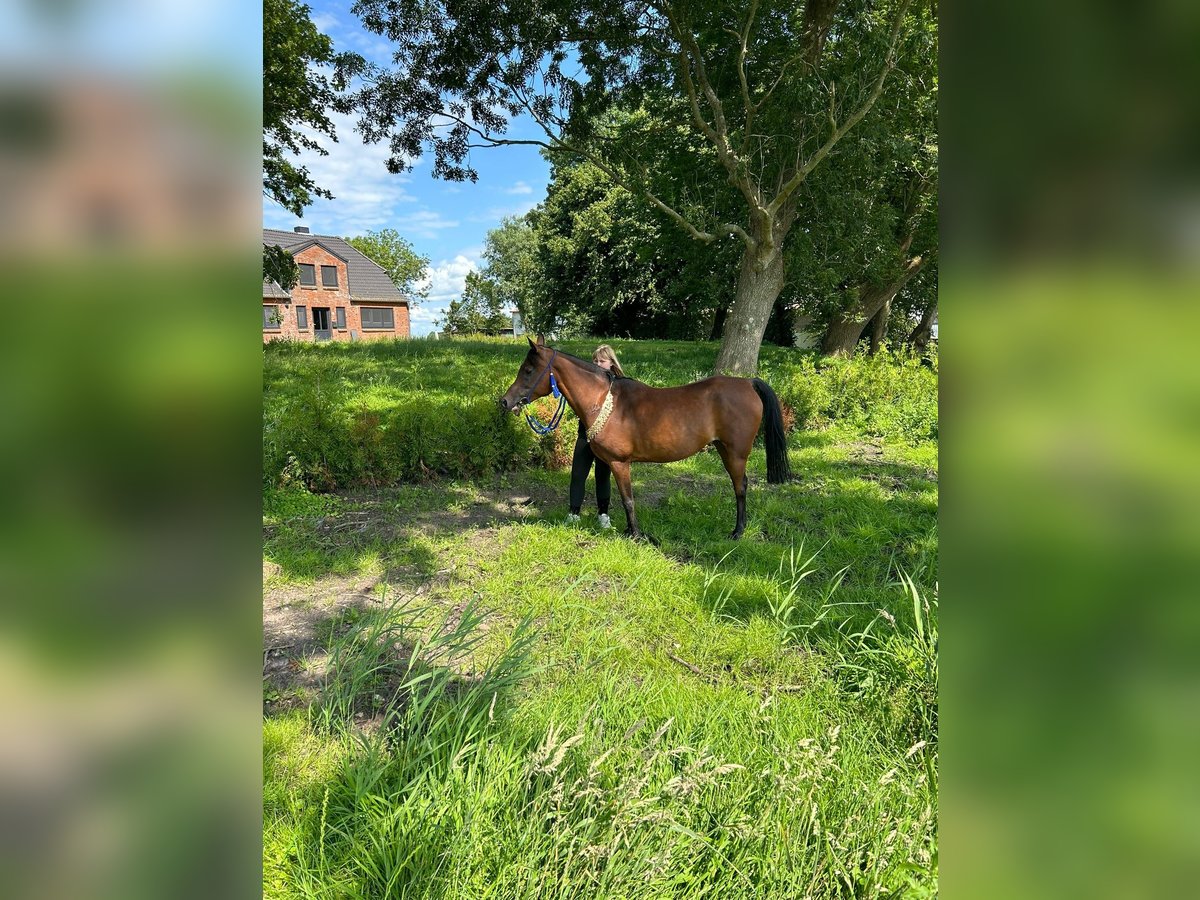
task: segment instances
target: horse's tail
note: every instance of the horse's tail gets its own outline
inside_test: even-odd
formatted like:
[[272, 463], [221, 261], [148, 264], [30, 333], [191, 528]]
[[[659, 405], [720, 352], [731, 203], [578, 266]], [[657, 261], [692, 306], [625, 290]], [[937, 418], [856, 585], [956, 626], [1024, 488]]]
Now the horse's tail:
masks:
[[752, 383], [763, 404], [763, 419], [764, 441], [767, 457], [767, 479], [769, 483], [783, 483], [791, 478], [791, 474], [780, 403], [774, 391], [766, 382], [758, 378], [753, 378]]

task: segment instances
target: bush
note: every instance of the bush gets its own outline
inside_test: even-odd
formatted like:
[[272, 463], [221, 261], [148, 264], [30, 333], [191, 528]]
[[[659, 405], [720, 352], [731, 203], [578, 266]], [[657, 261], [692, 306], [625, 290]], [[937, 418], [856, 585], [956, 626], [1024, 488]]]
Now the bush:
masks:
[[936, 440], [938, 436], [938, 383], [935, 360], [928, 364], [910, 353], [884, 351], [872, 356], [858, 356], [851, 358], [821, 358], [808, 354], [781, 368], [775, 377], [777, 394], [795, 411], [796, 428], [826, 428], [836, 423], [870, 436], [913, 444]]
[[[501, 413], [495, 401], [511, 381], [528, 347], [523, 339], [359, 343], [329, 346], [273, 343], [264, 352], [264, 484], [270, 488], [294, 481], [316, 491], [424, 480], [435, 477], [473, 477], [532, 466], [556, 469], [569, 465], [576, 435], [577, 420], [567, 413], [559, 430], [545, 437], [534, 434], [520, 417]], [[914, 444], [937, 439], [937, 358], [930, 367], [910, 354], [885, 352], [851, 359], [823, 359], [810, 353], [763, 346], [762, 373], [783, 401], [790, 428], [820, 429], [839, 424], [869, 436]], [[717, 348], [715, 344], [655, 341], [613, 341], [628, 373], [654, 386], [681, 385], [704, 377]], [[587, 357], [597, 340], [559, 342], [564, 351]], [[547, 398], [535, 406], [538, 419], [548, 421], [555, 403]]]

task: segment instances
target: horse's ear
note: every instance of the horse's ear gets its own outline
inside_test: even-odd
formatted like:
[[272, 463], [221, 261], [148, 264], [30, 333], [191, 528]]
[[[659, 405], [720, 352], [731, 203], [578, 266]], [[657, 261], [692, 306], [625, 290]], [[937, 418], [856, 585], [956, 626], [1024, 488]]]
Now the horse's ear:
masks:
[[527, 336], [527, 340], [531, 348], [534, 348], [535, 346], [533, 339]]
[[537, 346], [545, 346], [545, 340], [544, 335], [538, 333], [537, 338]]

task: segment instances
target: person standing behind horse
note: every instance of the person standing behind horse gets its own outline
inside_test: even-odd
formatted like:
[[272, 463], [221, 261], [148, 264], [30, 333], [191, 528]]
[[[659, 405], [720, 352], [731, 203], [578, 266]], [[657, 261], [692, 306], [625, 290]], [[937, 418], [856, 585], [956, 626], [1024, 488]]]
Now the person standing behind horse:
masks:
[[[577, 440], [573, 456], [569, 496], [570, 511], [567, 521], [572, 523], [579, 521], [588, 474], [594, 463], [597, 508], [599, 524], [604, 530], [612, 527], [608, 513], [611, 495], [610, 467], [592, 453], [586, 434], [585, 423], [580, 419]], [[602, 344], [593, 352], [592, 361], [610, 373], [610, 377], [617, 378], [626, 377], [612, 348], [606, 344]]]

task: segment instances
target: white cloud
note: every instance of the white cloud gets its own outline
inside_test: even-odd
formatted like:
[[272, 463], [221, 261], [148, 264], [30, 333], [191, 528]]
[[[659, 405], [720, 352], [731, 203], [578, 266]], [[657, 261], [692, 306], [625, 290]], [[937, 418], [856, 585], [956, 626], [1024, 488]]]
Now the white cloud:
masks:
[[335, 30], [340, 28], [341, 23], [338, 17], [326, 11], [321, 11], [311, 15], [310, 19], [313, 25], [322, 33], [328, 35]]
[[469, 248], [455, 255], [454, 259], [444, 259], [426, 270], [426, 274], [420, 284], [429, 286], [428, 298], [409, 313], [413, 336], [421, 336], [436, 330], [435, 323], [443, 318], [451, 301], [458, 299], [463, 293], [467, 274], [479, 268], [479, 248]]
[[460, 224], [458, 220], [443, 218], [440, 212], [425, 208], [403, 215], [389, 217], [389, 227], [394, 227], [403, 235], [433, 240], [438, 238], [439, 232], [449, 229], [457, 228]]
[[523, 195], [533, 193], [533, 188], [524, 181], [517, 181], [513, 186], [505, 190], [505, 193]]
[[442, 260], [435, 266], [431, 266], [427, 271], [429, 287], [429, 302], [447, 304], [452, 300], [460, 297], [465, 287], [465, 281], [467, 274], [479, 268], [478, 258], [472, 258], [460, 253], [451, 260]]
[[364, 30], [353, 29], [344, 31], [337, 39], [337, 50], [347, 46], [377, 63], [386, 64], [391, 62], [395, 49], [391, 43], [386, 40]]
[[[387, 172], [386, 161], [392, 153], [386, 143], [364, 145], [354, 126], [356, 120], [344, 114], [330, 113], [330, 120], [339, 139], [336, 143], [322, 135], [313, 135], [328, 152], [327, 156], [306, 150], [295, 159], [307, 168], [315, 184], [332, 192], [335, 200], [316, 199], [305, 212], [304, 221], [315, 233], [353, 235], [388, 227], [400, 228], [397, 209], [418, 201], [406, 188], [411, 179], [408, 174], [397, 175]], [[289, 229], [296, 223], [295, 217], [268, 200], [264, 205], [264, 221], [268, 226]], [[426, 225], [421, 234], [430, 234], [434, 226]]]

